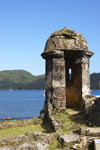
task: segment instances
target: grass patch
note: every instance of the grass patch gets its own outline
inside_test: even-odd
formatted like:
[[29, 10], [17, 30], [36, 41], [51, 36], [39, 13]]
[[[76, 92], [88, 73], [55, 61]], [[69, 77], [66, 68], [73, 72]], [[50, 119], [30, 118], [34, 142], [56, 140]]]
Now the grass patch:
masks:
[[71, 109], [67, 109], [67, 110], [59, 112], [55, 112], [53, 115], [57, 118], [59, 119], [63, 126], [64, 127], [61, 131], [61, 133], [72, 133], [73, 132], [79, 134], [79, 128], [82, 126], [88, 126], [87, 122], [87, 118], [85, 114], [83, 112], [77, 111], [75, 109], [75, 111]]
[[26, 126], [27, 125], [23, 126], [19, 127], [21, 126], [19, 126], [11, 128], [6, 128], [0, 129], [0, 138], [8, 137], [12, 137], [15, 136], [13, 137], [24, 134], [27, 132], [33, 133], [35, 131], [41, 132], [50, 133], [52, 132], [52, 128], [50, 127], [48, 123], [43, 123], [41, 124], [35, 124], [37, 125], [30, 124]]
[[[60, 119], [60, 123], [64, 126], [61, 128], [59, 128], [57, 133], [53, 132], [52, 128], [46, 118], [44, 121], [44, 122], [41, 120], [37, 118], [36, 118], [29, 123], [28, 124], [28, 120], [27, 120], [19, 121], [14, 121], [13, 123], [18, 123], [17, 124], [17, 126], [11, 127], [9, 127], [9, 123], [12, 123], [12, 122], [12, 121], [5, 122], [1, 122], [1, 124], [2, 126], [2, 123], [7, 124], [8, 124], [8, 127], [4, 125], [2, 129], [0, 129], [0, 138], [9, 137], [14, 137], [16, 136], [26, 134], [24, 133], [28, 132], [33, 134], [34, 131], [37, 131], [43, 133], [51, 133], [55, 140], [50, 144], [50, 149], [48, 150], [54, 150], [58, 148], [58, 149], [62, 149], [65, 147], [58, 141], [59, 134], [68, 133], [74, 133], [79, 134], [79, 128], [82, 126], [87, 126], [86, 122], [87, 120], [86, 116], [81, 112], [82, 113], [75, 114], [67, 113], [67, 110], [59, 112], [57, 111], [52, 112], [52, 117], [53, 115], [54, 119], [58, 118], [58, 122]], [[87, 146], [83, 148], [85, 149], [83, 150], [87, 150]], [[66, 148], [70, 146], [71, 145], [67, 145]], [[25, 124], [24, 125], [24, 121], [27, 123]], [[70, 109], [69, 111], [71, 111]]]
[[59, 143], [58, 139], [55, 139], [50, 146], [49, 150], [54, 150], [58, 148], [61, 148], [62, 150], [62, 146], [61, 143]]
[[37, 131], [42, 132], [46, 130], [40, 126], [42, 125], [27, 125], [29, 126], [25, 126], [12, 128], [0, 129], [0, 138], [9, 137], [11, 137], [21, 135], [26, 133], [27, 132], [34, 133], [32, 132]]

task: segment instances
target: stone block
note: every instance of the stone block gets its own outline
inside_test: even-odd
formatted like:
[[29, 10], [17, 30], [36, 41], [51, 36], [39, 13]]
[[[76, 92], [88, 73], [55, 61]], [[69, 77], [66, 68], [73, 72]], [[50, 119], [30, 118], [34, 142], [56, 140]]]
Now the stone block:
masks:
[[80, 134], [82, 135], [86, 134], [84, 135], [91, 136], [100, 136], [100, 127], [95, 128], [87, 127], [81, 127], [80, 130]]
[[59, 142], [60, 142], [64, 145], [68, 144], [69, 143], [79, 143], [80, 141], [80, 136], [75, 134], [63, 134], [59, 136]]

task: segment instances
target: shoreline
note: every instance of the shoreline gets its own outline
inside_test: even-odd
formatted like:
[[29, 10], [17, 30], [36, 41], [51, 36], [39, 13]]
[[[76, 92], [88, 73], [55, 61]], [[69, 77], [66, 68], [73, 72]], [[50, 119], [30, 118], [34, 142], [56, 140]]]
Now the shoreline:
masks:
[[36, 117], [27, 117], [23, 118], [25, 117], [21, 118], [13, 118], [9, 117], [0, 119], [0, 123], [2, 121], [9, 121], [20, 120], [18, 121], [22, 120], [27, 119], [27, 120], [37, 118], [41, 118], [38, 116]]
[[20, 127], [24, 127], [28, 125], [32, 125], [41, 124], [42, 123], [42, 119], [39, 117], [35, 117], [28, 119], [16, 120], [18, 119], [14, 120], [1, 120], [0, 123], [0, 129], [8, 128], [12, 128], [15, 127], [13, 128]]

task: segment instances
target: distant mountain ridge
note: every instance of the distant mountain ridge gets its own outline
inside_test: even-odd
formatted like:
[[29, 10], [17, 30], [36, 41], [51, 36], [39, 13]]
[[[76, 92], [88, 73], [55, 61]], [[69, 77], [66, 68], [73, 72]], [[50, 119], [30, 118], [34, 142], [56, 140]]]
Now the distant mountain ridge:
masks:
[[[43, 75], [36, 76], [24, 70], [7, 70], [3, 71], [0, 71], [0, 90], [8, 90], [12, 89], [14, 90], [18, 89], [21, 90], [25, 89], [29, 90], [36, 89], [45, 89], [45, 74]], [[100, 83], [100, 73], [92, 73], [90, 76], [90, 89], [99, 89]]]
[[12, 89], [14, 90], [19, 89], [19, 90], [26, 89], [30, 89], [28, 90], [35, 89], [45, 89], [45, 75], [43, 75], [35, 76], [28, 72], [24, 70], [6, 70], [4, 71], [0, 71], [0, 90], [5, 90]]

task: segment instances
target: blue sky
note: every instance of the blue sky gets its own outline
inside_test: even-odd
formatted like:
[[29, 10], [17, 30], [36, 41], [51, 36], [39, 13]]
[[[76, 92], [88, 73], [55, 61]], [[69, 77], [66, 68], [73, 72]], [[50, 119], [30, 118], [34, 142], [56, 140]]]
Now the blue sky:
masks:
[[43, 52], [47, 38], [55, 31], [61, 29], [65, 26], [71, 29], [74, 29], [75, 32], [81, 32], [86, 39], [88, 44], [89, 50], [96, 54], [90, 59], [90, 73], [96, 72], [100, 72], [100, 66], [99, 68], [100, 60], [100, 0], [45, 0], [0, 0], [0, 71], [5, 70], [11, 70], [18, 69], [25, 70], [35, 75], [45, 74], [45, 60], [41, 58], [41, 53]]

